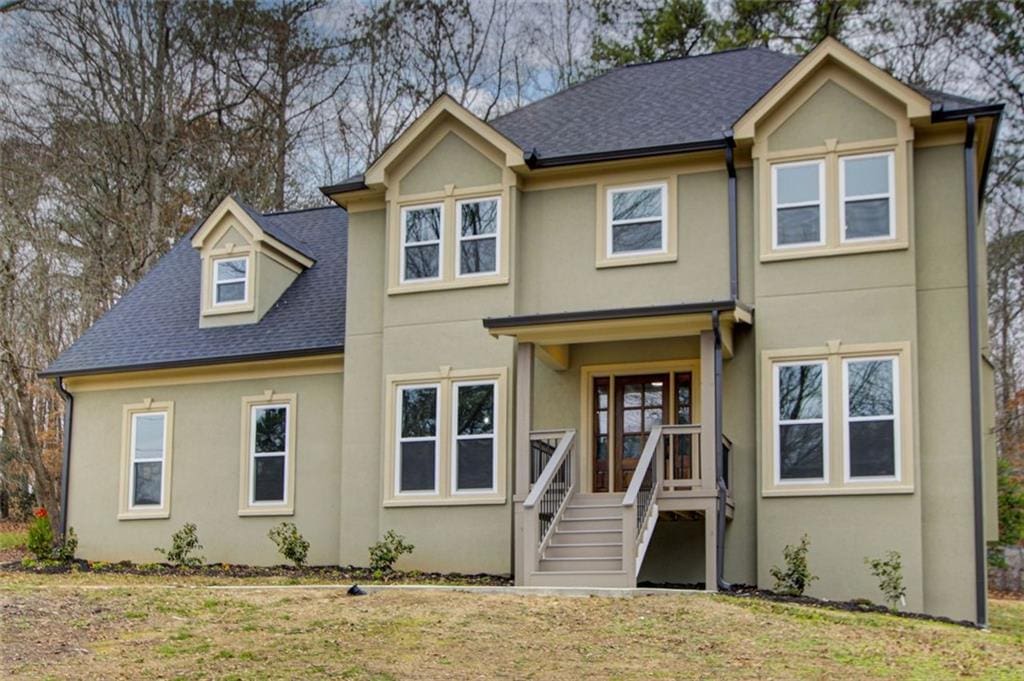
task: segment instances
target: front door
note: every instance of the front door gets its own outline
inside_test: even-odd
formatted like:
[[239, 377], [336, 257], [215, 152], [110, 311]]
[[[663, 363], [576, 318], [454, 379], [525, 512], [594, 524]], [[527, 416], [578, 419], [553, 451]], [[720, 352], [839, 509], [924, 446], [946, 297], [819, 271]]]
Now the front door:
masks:
[[665, 374], [616, 377], [615, 404], [616, 420], [615, 455], [613, 459], [613, 471], [615, 490], [622, 491], [628, 487], [649, 434], [657, 426], [665, 422], [665, 413], [669, 400], [669, 376]]

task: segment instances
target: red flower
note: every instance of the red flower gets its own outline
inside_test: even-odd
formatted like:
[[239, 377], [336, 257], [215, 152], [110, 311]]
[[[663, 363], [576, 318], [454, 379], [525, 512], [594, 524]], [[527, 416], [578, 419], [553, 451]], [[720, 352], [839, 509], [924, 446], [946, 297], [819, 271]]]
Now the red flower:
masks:
[[44, 507], [39, 507], [41, 508], [36, 509], [34, 513], [35, 517], [40, 518], [45, 518], [49, 515]]

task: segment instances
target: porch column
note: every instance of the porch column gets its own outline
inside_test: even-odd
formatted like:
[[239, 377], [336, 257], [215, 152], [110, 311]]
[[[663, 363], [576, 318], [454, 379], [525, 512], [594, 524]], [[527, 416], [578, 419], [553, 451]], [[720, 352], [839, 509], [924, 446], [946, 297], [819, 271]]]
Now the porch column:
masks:
[[523, 504], [529, 492], [530, 478], [530, 435], [532, 428], [532, 387], [534, 356], [534, 344], [521, 342], [516, 345], [515, 379], [514, 480], [514, 525], [513, 532], [514, 576], [516, 585], [526, 584], [525, 535]]
[[716, 489], [716, 473], [715, 469], [717, 446], [715, 442], [716, 406], [715, 381], [715, 340], [713, 330], [701, 331], [700, 340], [700, 360], [701, 364], [700, 381], [700, 422], [701, 426], [700, 439], [700, 472], [702, 489], [711, 490]]

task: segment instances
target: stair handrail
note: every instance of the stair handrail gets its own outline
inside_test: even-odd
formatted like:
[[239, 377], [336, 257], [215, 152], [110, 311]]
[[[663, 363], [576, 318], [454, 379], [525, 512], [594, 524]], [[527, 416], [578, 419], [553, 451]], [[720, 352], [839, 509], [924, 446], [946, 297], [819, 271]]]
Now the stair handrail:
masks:
[[[623, 507], [630, 507], [635, 505], [643, 480], [652, 464], [658, 444], [662, 437], [662, 426], [654, 426], [645, 444], [622, 502]], [[655, 466], [655, 489], [657, 489], [657, 479], [660, 466]]]
[[[559, 468], [571, 449], [576, 433], [575, 429], [565, 429], [558, 445], [531, 489], [523, 504], [524, 509], [531, 509], [536, 505], [555, 477]], [[546, 435], [553, 434], [559, 431], [543, 431]]]

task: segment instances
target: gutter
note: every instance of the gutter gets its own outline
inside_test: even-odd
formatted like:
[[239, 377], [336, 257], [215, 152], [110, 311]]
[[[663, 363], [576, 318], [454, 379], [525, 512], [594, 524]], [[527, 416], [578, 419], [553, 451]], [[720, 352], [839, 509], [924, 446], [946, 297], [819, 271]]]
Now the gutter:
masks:
[[72, 394], [65, 388], [62, 377], [57, 377], [55, 382], [57, 390], [64, 398], [64, 408], [61, 480], [60, 513], [58, 527], [58, 532], [61, 542], [65, 537], [68, 526], [69, 470], [70, 461], [74, 402]]
[[527, 166], [532, 169], [543, 168], [640, 158], [681, 153], [710, 150], [718, 150], [727, 148], [728, 142], [724, 139], [718, 139], [642, 148], [568, 155], [546, 158], [537, 157], [535, 150], [526, 156]]
[[482, 321], [485, 328], [494, 329], [533, 325], [573, 322], [596, 321], [619, 319], [713, 312], [729, 312], [739, 309], [749, 313], [750, 309], [733, 300], [693, 303], [685, 303], [664, 305], [571, 312], [550, 313], [494, 318], [484, 318]]
[[727, 144], [725, 148], [726, 166], [728, 174], [728, 207], [730, 270], [730, 297], [737, 302], [739, 297], [738, 284], [738, 242], [737, 193], [737, 180], [734, 153], [735, 141], [730, 131], [726, 137]]
[[715, 440], [717, 504], [716, 525], [716, 586], [719, 591], [730, 591], [733, 586], [724, 580], [724, 561], [727, 494], [724, 475], [723, 424], [723, 373], [722, 340], [720, 328], [719, 310], [713, 310], [711, 315], [714, 338], [714, 388], [715, 410], [714, 436]]
[[976, 620], [979, 625], [987, 626], [986, 547], [984, 534], [983, 497], [983, 449], [982, 445], [980, 367], [981, 358], [978, 289], [978, 260], [977, 237], [978, 196], [975, 184], [976, 173], [974, 147], [976, 120], [974, 115], [968, 115], [964, 148], [964, 164], [966, 199], [967, 273], [970, 397], [971, 419], [971, 433], [974, 528]]

